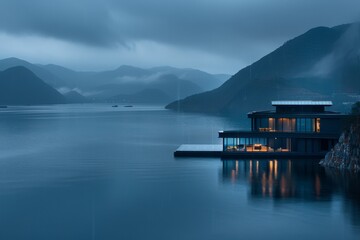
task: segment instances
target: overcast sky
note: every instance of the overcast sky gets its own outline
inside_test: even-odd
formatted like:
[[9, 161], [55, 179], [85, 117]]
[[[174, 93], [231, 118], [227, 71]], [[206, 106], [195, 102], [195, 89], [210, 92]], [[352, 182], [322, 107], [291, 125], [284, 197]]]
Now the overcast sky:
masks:
[[227, 73], [232, 74], [280, 46], [286, 41], [316, 26], [333, 26], [360, 20], [360, 0], [55, 0], [0, 0], [0, 58], [15, 57], [38, 63], [53, 63], [79, 70], [95, 70], [112, 69], [124, 64], [145, 67], [165, 65], [196, 68], [213, 73]]

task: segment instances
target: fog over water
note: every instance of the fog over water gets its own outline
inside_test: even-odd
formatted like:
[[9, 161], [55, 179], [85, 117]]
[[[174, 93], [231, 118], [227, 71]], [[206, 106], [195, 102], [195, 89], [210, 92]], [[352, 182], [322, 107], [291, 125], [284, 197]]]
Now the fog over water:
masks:
[[0, 111], [0, 239], [60, 239], [262, 239], [266, 238], [289, 239], [358, 239], [360, 232], [360, 178], [356, 175], [327, 170], [317, 165], [317, 160], [241, 160], [225, 161], [209, 158], [173, 158], [173, 151], [182, 143], [218, 144], [217, 134], [219, 130], [249, 128], [247, 119], [231, 119], [194, 114], [175, 113], [156, 106], [136, 106], [132, 108], [114, 107], [103, 104], [64, 105], [33, 107], [9, 107]]

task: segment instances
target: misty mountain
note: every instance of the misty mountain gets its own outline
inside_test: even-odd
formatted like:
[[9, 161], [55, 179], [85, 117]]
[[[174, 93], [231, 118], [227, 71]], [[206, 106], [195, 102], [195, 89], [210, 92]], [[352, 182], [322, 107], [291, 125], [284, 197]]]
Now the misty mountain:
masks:
[[43, 68], [58, 78], [64, 81], [63, 86], [58, 86], [58, 88], [70, 90], [75, 90], [86, 96], [90, 97], [99, 101], [109, 100], [118, 95], [130, 95], [139, 93], [147, 89], [156, 89], [164, 93], [165, 95], [170, 96], [170, 101], [177, 100], [194, 94], [213, 89], [219, 86], [231, 76], [224, 74], [217, 74], [213, 75], [196, 69], [182, 69], [166, 66], [147, 69], [124, 65], [114, 70], [97, 72], [79, 72], [55, 65], [42, 65]]
[[303, 34], [285, 43], [277, 49], [249, 66], [242, 69], [217, 89], [189, 97], [169, 104], [167, 108], [181, 111], [204, 112], [215, 114], [240, 114], [255, 109], [268, 108], [270, 100], [281, 100], [310, 99], [314, 100], [331, 99], [338, 93], [349, 92], [359, 95], [360, 89], [360, 24], [349, 24], [331, 28], [323, 27], [314, 28]]
[[64, 93], [63, 96], [65, 97], [66, 101], [66, 103], [85, 103], [90, 102], [90, 100], [82, 95], [76, 91], [69, 91], [71, 92]]
[[165, 67], [159, 67], [151, 68], [150, 70], [159, 74], [164, 75], [174, 75], [180, 79], [188, 80], [189, 81], [199, 86], [205, 91], [211, 90], [218, 87], [224, 82], [230, 78], [230, 75], [224, 74], [215, 74], [213, 75], [196, 69], [186, 68], [181, 69], [167, 66], [163, 66]]
[[[169, 101], [177, 100], [194, 94], [213, 89], [219, 86], [231, 76], [224, 74], [218, 74], [214, 75], [195, 69], [181, 69], [167, 66], [144, 69], [131, 66], [123, 65], [114, 70], [95, 72], [76, 71], [57, 65], [51, 64], [45, 65], [37, 64], [33, 64], [23, 60], [15, 58], [0, 59], [0, 70], [4, 70], [16, 66], [24, 66], [33, 72], [46, 83], [55, 88], [64, 94], [72, 92], [69, 96], [74, 95], [74, 91], [81, 95], [88, 97], [96, 101], [106, 101], [118, 95], [130, 95], [140, 93], [147, 89], [157, 89], [167, 96], [170, 96]], [[73, 102], [73, 100], [68, 101]]]
[[[87, 84], [88, 80], [92, 75], [96, 74], [96, 72], [80, 72], [57, 65], [53, 64], [44, 65], [36, 64], [35, 66], [42, 68], [45, 71], [56, 77], [58, 81], [55, 86], [57, 88], [61, 88], [74, 89], [78, 87], [78, 86], [85, 85]], [[47, 78], [43, 78], [45, 82]]]
[[121, 94], [113, 97], [109, 99], [110, 102], [117, 103], [138, 103], [157, 104], [165, 104], [173, 100], [173, 98], [166, 94], [162, 91], [157, 89], [151, 89], [149, 88], [133, 94]]
[[160, 90], [167, 94], [167, 95], [171, 96], [172, 99], [177, 99], [177, 100], [196, 93], [202, 92], [204, 90], [200, 86], [193, 82], [189, 80], [182, 79], [172, 74], [163, 74], [165, 75], [160, 75], [157, 79], [147, 84], [147, 88], [151, 88]]
[[94, 78], [97, 79], [102, 79], [102, 81], [106, 81], [105, 80], [109, 81], [125, 80], [130, 80], [127, 78], [132, 78], [136, 79], [140, 78], [144, 78], [150, 75], [151, 75], [152, 72], [141, 68], [125, 65], [123, 65], [118, 68], [114, 70], [109, 71], [105, 71], [94, 74]]
[[54, 104], [65, 103], [65, 99], [60, 93], [50, 86], [44, 82], [32, 72], [26, 68], [21, 66], [13, 67], [1, 72], [0, 73], [0, 104], [7, 105], [31, 105], [50, 104]]
[[55, 88], [60, 87], [60, 86], [65, 84], [63, 80], [45, 69], [42, 67], [17, 58], [8, 58], [0, 60], [0, 71], [3, 71], [9, 68], [20, 66], [22, 66], [28, 69], [32, 72], [37, 76], [45, 81], [46, 83]]
[[[118, 84], [114, 83], [97, 87], [97, 90], [100, 92], [95, 96], [99, 100], [112, 101], [118, 98], [118, 95], [125, 96], [139, 95], [144, 92], [154, 92], [155, 89], [160, 95], [165, 96], [161, 99], [167, 100], [160, 103], [168, 103], [172, 101], [181, 99], [183, 98], [203, 91], [203, 89], [197, 85], [191, 82], [186, 80], [180, 79], [176, 76], [171, 74], [166, 75], [161, 75], [150, 81], [141, 82], [137, 81], [132, 81], [125, 84]], [[159, 102], [157, 97], [153, 101], [149, 99], [149, 95], [145, 98], [136, 98], [139, 99], [148, 99], [149, 101], [145, 101], [142, 103], [150, 103]], [[139, 103], [138, 99], [135, 103]]]

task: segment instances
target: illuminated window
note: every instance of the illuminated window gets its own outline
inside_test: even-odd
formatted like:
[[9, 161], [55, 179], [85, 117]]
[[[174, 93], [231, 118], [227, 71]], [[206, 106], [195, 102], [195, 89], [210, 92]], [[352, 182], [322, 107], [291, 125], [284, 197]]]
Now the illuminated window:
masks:
[[268, 121], [269, 119], [268, 127], [269, 125], [269, 129], [270, 131], [275, 130], [275, 123], [274, 118], [269, 118]]
[[315, 126], [316, 132], [320, 132], [320, 118], [316, 118], [316, 128]]

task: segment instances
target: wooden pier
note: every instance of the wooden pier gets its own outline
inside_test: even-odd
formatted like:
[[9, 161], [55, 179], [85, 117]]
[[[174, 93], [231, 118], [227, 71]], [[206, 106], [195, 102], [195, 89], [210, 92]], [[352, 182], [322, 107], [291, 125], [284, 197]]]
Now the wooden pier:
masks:
[[183, 144], [174, 152], [174, 156], [177, 157], [221, 157], [222, 153], [222, 145], [218, 145], [200, 144]]

